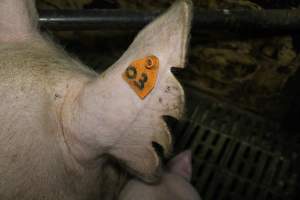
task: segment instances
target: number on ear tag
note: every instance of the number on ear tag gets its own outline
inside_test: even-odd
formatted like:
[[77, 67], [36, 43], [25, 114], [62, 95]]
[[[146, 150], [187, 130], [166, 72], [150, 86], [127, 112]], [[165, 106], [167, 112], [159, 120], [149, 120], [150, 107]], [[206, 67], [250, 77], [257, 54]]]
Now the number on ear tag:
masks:
[[148, 56], [144, 58], [134, 61], [129, 65], [125, 71], [122, 76], [123, 78], [136, 93], [141, 99], [143, 99], [151, 92], [154, 87], [155, 86], [159, 68], [159, 59], [155, 56]]

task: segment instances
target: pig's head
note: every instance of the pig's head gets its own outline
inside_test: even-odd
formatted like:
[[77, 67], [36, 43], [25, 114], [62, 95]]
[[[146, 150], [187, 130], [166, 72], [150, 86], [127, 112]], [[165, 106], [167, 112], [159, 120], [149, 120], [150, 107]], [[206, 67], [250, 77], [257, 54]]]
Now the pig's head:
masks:
[[127, 50], [118, 61], [101, 75], [90, 80], [81, 88], [79, 94], [70, 99], [64, 104], [63, 117], [63, 123], [64, 129], [67, 133], [70, 146], [79, 160], [95, 159], [104, 154], [110, 155], [123, 163], [131, 171], [145, 180], [151, 181], [155, 178], [160, 167], [160, 160], [154, 148], [152, 143], [160, 144], [167, 156], [171, 150], [172, 138], [163, 116], [181, 117], [184, 109], [184, 93], [182, 87], [171, 72], [171, 68], [183, 68], [185, 63], [191, 19], [191, 2], [186, 0], [176, 2], [168, 11], [141, 31]]
[[199, 195], [189, 182], [192, 174], [191, 155], [191, 151], [184, 151], [178, 155], [169, 162], [167, 166], [167, 171], [163, 173], [162, 179], [159, 183], [151, 185], [146, 183], [144, 183], [139, 180], [133, 180], [129, 181], [122, 191], [120, 197], [121, 200], [133, 200], [137, 199], [150, 200], [164, 200], [168, 199], [181, 200], [200, 200]]

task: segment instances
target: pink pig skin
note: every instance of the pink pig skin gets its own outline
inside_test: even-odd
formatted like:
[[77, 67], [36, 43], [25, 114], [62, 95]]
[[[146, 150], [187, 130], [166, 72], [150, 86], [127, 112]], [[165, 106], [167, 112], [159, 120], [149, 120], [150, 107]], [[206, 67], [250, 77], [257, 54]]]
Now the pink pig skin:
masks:
[[192, 171], [191, 162], [191, 151], [186, 151], [181, 153], [171, 160], [168, 165], [169, 169], [163, 173], [161, 181], [157, 184], [152, 184], [154, 185], [144, 183], [138, 180], [133, 180], [129, 181], [122, 191], [120, 196], [120, 200], [135, 200], [139, 199], [148, 200], [201, 200], [196, 190], [192, 186], [189, 182], [191, 178]]
[[[101, 196], [109, 190], [115, 193], [119, 191], [111, 186], [120, 184], [121, 171], [125, 170], [147, 182], [152, 182], [158, 179], [160, 175], [160, 161], [157, 154], [152, 146], [152, 142], [156, 142], [162, 146], [166, 155], [171, 151], [172, 143], [169, 131], [162, 117], [168, 115], [178, 118], [183, 114], [184, 95], [181, 86], [170, 71], [171, 67], [184, 67], [190, 27], [191, 15], [191, 2], [186, 0], [177, 1], [166, 13], [142, 30], [121, 58], [103, 74], [99, 75], [75, 59], [69, 56], [48, 38], [39, 33], [37, 26], [37, 16], [34, 0], [0, 0], [0, 91], [1, 97], [0, 112], [0, 199], [11, 200], [85, 200], [108, 199], [114, 198]], [[122, 74], [131, 62], [149, 55], [154, 55], [159, 58], [160, 64], [157, 81], [154, 90], [142, 101], [122, 78]], [[120, 163], [122, 170], [115, 168]]]

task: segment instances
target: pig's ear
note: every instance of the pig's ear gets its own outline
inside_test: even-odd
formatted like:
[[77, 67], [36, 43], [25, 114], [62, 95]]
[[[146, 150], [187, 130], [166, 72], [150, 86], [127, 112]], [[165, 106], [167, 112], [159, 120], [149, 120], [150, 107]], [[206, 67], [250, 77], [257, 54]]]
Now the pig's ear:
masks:
[[140, 58], [154, 54], [153, 55], [157, 56], [160, 60], [160, 64], [165, 71], [170, 69], [170, 67], [174, 67], [183, 68], [186, 60], [186, 57], [189, 33], [190, 32], [191, 12], [191, 2], [187, 0], [179, 0], [170, 8], [168, 12], [163, 15], [152, 23], [148, 25], [145, 29], [140, 32], [126, 52], [121, 58], [118, 63], [122, 62], [125, 66], [129, 64], [134, 59]]
[[179, 0], [168, 11], [141, 31], [128, 49], [118, 61], [95, 80], [90, 82], [82, 91], [81, 97], [77, 98], [80, 111], [77, 110], [72, 121], [74, 131], [82, 129], [82, 133], [78, 133], [78, 140], [84, 142], [97, 153], [97, 149], [104, 149], [110, 154], [119, 160], [123, 161], [129, 169], [146, 180], [153, 179], [160, 165], [160, 160], [153, 146], [154, 142], [158, 144], [163, 148], [165, 154], [169, 154], [172, 149], [172, 142], [169, 130], [164, 120], [164, 116], [168, 115], [178, 119], [183, 114], [184, 108], [184, 93], [182, 87], [173, 75], [171, 71], [171, 67], [183, 68], [185, 63], [185, 58], [187, 50], [191, 19], [191, 2], [187, 0]]
[[183, 177], [189, 181], [191, 180], [192, 172], [192, 154], [190, 150], [189, 150], [182, 152], [175, 157], [171, 160], [170, 161], [169, 160], [168, 167], [172, 174], [173, 173], [179, 175]]
[[37, 24], [38, 20], [37, 13], [35, 6], [35, 0], [1, 0], [0, 3], [0, 42], [6, 42], [23, 40], [28, 38], [32, 38], [37, 36]]

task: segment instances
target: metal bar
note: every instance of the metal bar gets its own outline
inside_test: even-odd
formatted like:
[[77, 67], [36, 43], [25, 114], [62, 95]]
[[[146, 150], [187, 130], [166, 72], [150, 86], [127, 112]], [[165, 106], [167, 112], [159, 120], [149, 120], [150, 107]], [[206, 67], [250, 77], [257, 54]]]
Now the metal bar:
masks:
[[[199, 10], [195, 11], [193, 25], [193, 31], [197, 32], [203, 30], [222, 30], [244, 32], [255, 32], [259, 31], [274, 32], [298, 32], [300, 29], [300, 10], [296, 9], [294, 10]], [[42, 27], [47, 29], [54, 30], [112, 30], [137, 31], [144, 26], [153, 20], [159, 13], [140, 12], [136, 11], [118, 10], [40, 10], [40, 16], [39, 21]]]
[[40, 10], [40, 16], [39, 21], [41, 26], [48, 29], [55, 30], [112, 30], [137, 31], [155, 18], [159, 14], [151, 13], [146, 13], [130, 11], [114, 10]]

